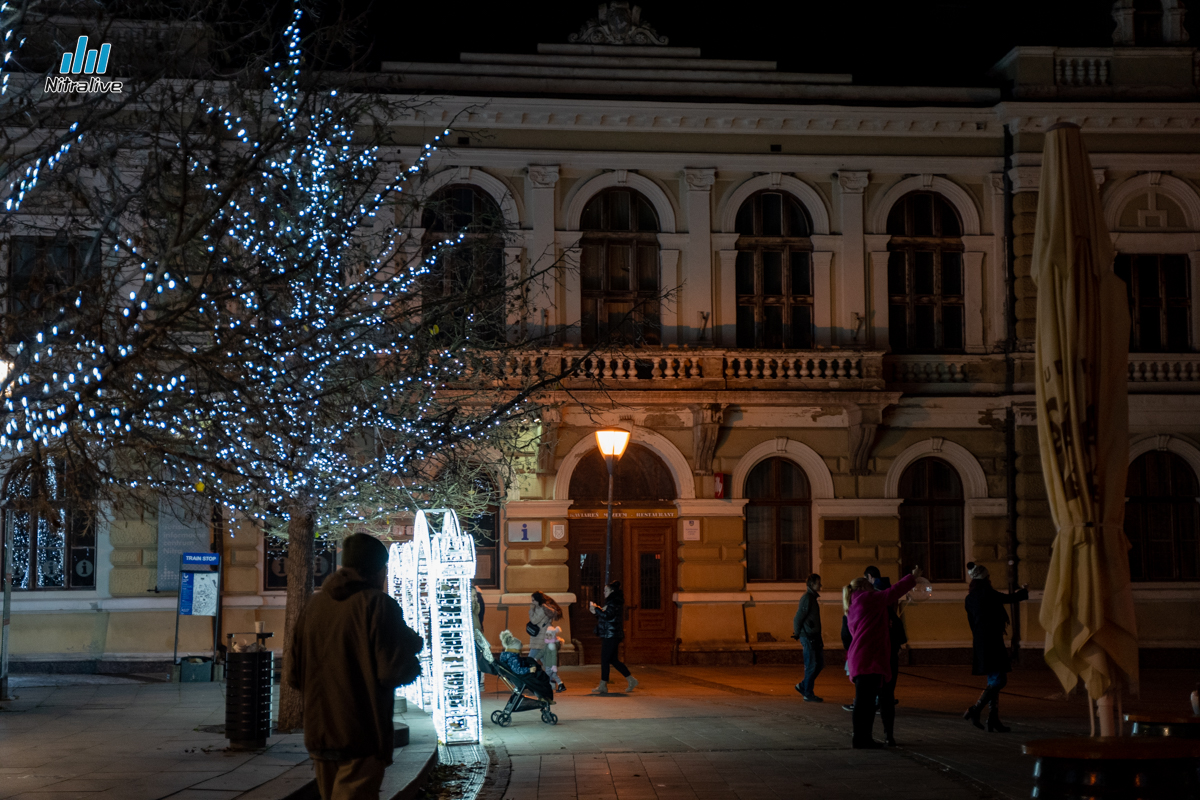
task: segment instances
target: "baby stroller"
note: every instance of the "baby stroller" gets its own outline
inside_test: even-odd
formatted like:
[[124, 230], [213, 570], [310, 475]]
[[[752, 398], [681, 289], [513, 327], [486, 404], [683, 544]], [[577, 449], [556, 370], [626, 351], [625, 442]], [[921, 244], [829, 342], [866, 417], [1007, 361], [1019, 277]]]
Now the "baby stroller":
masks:
[[502, 727], [508, 727], [512, 722], [512, 715], [523, 711], [540, 710], [542, 722], [551, 725], [556, 725], [559, 717], [550, 710], [550, 702], [553, 698], [552, 690], [547, 697], [541, 693], [540, 689], [532, 679], [532, 674], [520, 675], [513, 672], [501, 664], [498, 660], [493, 662], [482, 657], [477, 648], [477, 659], [480, 671], [489, 674], [497, 675], [510, 688], [512, 693], [503, 709], [492, 712], [490, 717], [492, 722]]

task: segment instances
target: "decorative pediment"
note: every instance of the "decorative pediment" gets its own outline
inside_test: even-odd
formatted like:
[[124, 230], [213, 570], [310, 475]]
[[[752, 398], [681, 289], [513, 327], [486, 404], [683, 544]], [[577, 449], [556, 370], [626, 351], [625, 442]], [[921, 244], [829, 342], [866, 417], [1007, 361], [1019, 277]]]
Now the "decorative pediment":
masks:
[[658, 35], [652, 26], [641, 20], [641, 7], [625, 2], [612, 2], [599, 5], [597, 18], [590, 20], [583, 25], [578, 33], [569, 35], [568, 41], [572, 43], [610, 45], [668, 45], [668, 39]]

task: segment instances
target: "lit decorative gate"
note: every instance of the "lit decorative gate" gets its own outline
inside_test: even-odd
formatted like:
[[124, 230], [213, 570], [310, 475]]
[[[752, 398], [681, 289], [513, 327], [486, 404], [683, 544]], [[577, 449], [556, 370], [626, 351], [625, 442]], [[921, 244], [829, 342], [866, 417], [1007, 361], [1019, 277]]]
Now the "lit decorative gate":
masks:
[[[392, 595], [401, 605], [407, 622], [421, 633], [427, 645], [421, 653], [422, 675], [418, 680], [400, 690], [408, 701], [430, 711], [440, 740], [447, 744], [471, 744], [480, 742], [480, 701], [471, 610], [471, 580], [475, 574], [474, 544], [470, 535], [463, 532], [454, 511], [446, 508], [417, 512], [413, 541], [392, 545], [389, 563], [389, 583]], [[428, 515], [441, 514], [441, 532], [431, 535]]]

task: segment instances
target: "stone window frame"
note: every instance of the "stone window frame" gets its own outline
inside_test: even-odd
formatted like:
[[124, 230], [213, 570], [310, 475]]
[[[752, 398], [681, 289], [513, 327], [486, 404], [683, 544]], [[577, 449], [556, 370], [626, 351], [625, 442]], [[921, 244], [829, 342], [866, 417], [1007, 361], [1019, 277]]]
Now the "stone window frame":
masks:
[[[810, 214], [800, 198], [782, 188], [768, 187], [749, 194], [737, 210], [735, 221], [740, 221], [747, 204], [754, 203], [752, 225], [757, 230], [761, 225], [761, 198], [770, 195], [779, 195], [783, 202], [793, 202], [803, 216], [807, 231], [802, 235], [784, 235], [772, 236], [760, 233], [739, 233], [735, 245], [737, 253], [734, 270], [735, 302], [738, 313], [748, 307], [753, 309], [752, 343], [743, 345], [741, 320], [735, 316], [736, 347], [764, 350], [812, 349], [816, 341], [816, 267], [814, 263], [813, 224]], [[783, 340], [780, 347], [772, 347], [765, 342], [764, 316], [766, 308], [781, 305], [785, 310], [781, 319]], [[780, 292], [767, 295], [764, 286], [764, 254], [768, 252], [781, 252]], [[791, 259], [798, 254], [803, 254], [807, 273], [808, 294], [797, 293], [791, 281]], [[788, 346], [798, 338], [792, 324], [792, 311], [795, 307], [808, 308], [808, 329], [800, 338], [800, 345]], [[749, 257], [753, 284], [749, 293], [740, 292], [738, 277], [747, 255]], [[781, 225], [785, 225], [789, 215], [783, 212]]]
[[[1132, 464], [1136, 458], [1151, 450], [1166, 450], [1182, 457], [1200, 480], [1200, 447], [1178, 436], [1170, 434], [1153, 434], [1131, 439], [1129, 450], [1128, 463]], [[1168, 597], [1195, 601], [1200, 595], [1200, 581], [1137, 581], [1133, 586], [1136, 600], [1154, 599], [1160, 597]]]
[[[963, 225], [954, 205], [938, 192], [927, 190], [913, 190], [898, 198], [889, 210], [889, 228], [892, 215], [901, 210], [907, 217], [919, 200], [928, 197], [933, 204], [930, 235], [919, 235], [909, 230], [908, 219], [904, 221], [905, 231], [902, 235], [888, 229], [887, 312], [890, 350], [895, 353], [918, 354], [960, 354], [966, 352], [967, 339], [966, 326], [967, 301], [965, 247], [962, 239]], [[914, 316], [920, 308], [933, 308], [933, 343], [925, 347], [915, 344], [918, 325]], [[916, 286], [917, 256], [922, 253], [930, 254], [930, 272], [931, 284], [928, 291], [918, 291]], [[897, 307], [903, 307], [905, 315], [905, 346], [900, 350], [890, 333], [896, 325], [893, 316]], [[957, 233], [949, 233], [941, 229], [943, 218], [938, 212], [939, 205], [948, 213], [956, 216]], [[947, 265], [952, 256], [957, 263], [957, 292], [947, 290]], [[957, 325], [948, 324], [945, 318], [950, 309], [957, 309], [959, 318]], [[903, 286], [898, 288], [894, 279], [899, 266], [903, 271]], [[957, 345], [947, 344], [952, 327]]]
[[[590, 302], [595, 304], [594, 318], [596, 329], [592, 334], [598, 339], [603, 336], [610, 316], [607, 307], [609, 303], [630, 304], [631, 309], [627, 318], [631, 325], [634, 346], [659, 346], [662, 342], [661, 302], [656, 302], [662, 290], [661, 243], [662, 223], [652, 200], [633, 186], [609, 186], [591, 195], [581, 211], [580, 222], [581, 234], [578, 244], [580, 281], [579, 304], [580, 334], [584, 345], [593, 344], [585, 327], [585, 306]], [[630, 246], [632, 250], [628, 265], [629, 285], [626, 289], [615, 288], [608, 284], [612, 264], [613, 246]], [[607, 210], [608, 198], [627, 192], [631, 200], [629, 211], [630, 230], [608, 228]], [[584, 255], [588, 247], [599, 247], [601, 288], [588, 289], [583, 283], [585, 268]], [[598, 210], [602, 227], [583, 229], [583, 215], [597, 203], [604, 203]], [[654, 230], [641, 230], [639, 208], [642, 204], [654, 217]], [[640, 281], [644, 267], [654, 280], [654, 290], [644, 288]], [[643, 264], [642, 253], [648, 257]]]
[[[746, 480], [751, 470], [764, 460], [773, 457], [781, 457], [789, 459], [803, 471], [809, 482], [811, 566], [811, 571], [820, 574], [821, 562], [819, 535], [821, 519], [826, 516], [845, 516], [847, 512], [834, 497], [834, 487], [831, 473], [823, 458], [809, 446], [786, 437], [778, 437], [758, 444], [741, 457], [735, 467], [730, 480], [733, 502], [741, 505], [741, 518], [745, 519], [744, 507], [746, 503], [745, 490]], [[754, 582], [755, 589], [761, 591], [772, 585], [788, 587], [804, 584], [800, 581]]]
[[1003, 253], [1001, 227], [1003, 221], [1002, 183], [997, 172], [985, 176], [992, 191], [992, 233], [981, 235], [981, 216], [977, 199], [968, 189], [940, 175], [922, 174], [901, 179], [871, 199], [864, 239], [869, 258], [870, 304], [867, 314], [872, 332], [872, 346], [877, 349], [889, 350], [887, 321], [888, 301], [887, 289], [888, 243], [890, 237], [886, 232], [887, 217], [894, 203], [911, 191], [924, 190], [941, 194], [957, 210], [962, 227], [965, 321], [965, 353], [980, 354], [989, 352], [985, 342], [985, 316], [988, 322], [988, 339], [994, 341], [1002, 339], [1004, 327], [1003, 304], [996, 299], [1003, 293], [1005, 261]]
[[[899, 516], [899, 480], [905, 469], [912, 463], [925, 456], [934, 456], [948, 462], [956, 469], [963, 484], [964, 496], [964, 518], [963, 523], [964, 555], [968, 561], [974, 560], [975, 537], [974, 533], [975, 519], [985, 517], [1002, 517], [1007, 515], [1007, 501], [1003, 498], [991, 498], [988, 494], [987, 477], [975, 456], [963, 446], [940, 437], [930, 437], [908, 447], [893, 459], [885, 477], [884, 498], [895, 505], [894, 515]], [[967, 589], [968, 582], [958, 583], [939, 584], [939, 589]]]

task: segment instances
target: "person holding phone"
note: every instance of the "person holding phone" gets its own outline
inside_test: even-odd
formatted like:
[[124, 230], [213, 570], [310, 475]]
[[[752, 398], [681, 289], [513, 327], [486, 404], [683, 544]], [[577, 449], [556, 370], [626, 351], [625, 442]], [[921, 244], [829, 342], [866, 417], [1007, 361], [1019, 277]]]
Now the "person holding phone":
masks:
[[619, 645], [624, 636], [623, 623], [625, 602], [620, 580], [609, 583], [603, 588], [605, 604], [589, 603], [589, 611], [598, 618], [595, 633], [601, 640], [601, 679], [599, 685], [590, 693], [599, 695], [608, 694], [608, 683], [611, 667], [615, 667], [618, 672], [627, 679], [626, 692], [631, 692], [638, 684], [637, 679], [632, 676], [627, 666], [617, 658]]

